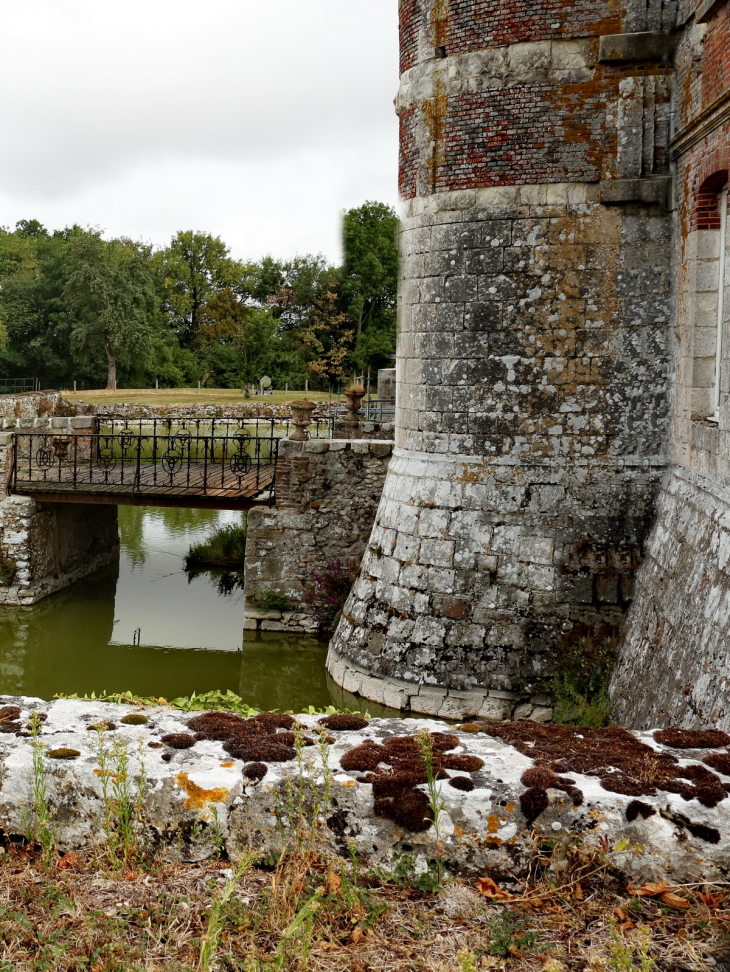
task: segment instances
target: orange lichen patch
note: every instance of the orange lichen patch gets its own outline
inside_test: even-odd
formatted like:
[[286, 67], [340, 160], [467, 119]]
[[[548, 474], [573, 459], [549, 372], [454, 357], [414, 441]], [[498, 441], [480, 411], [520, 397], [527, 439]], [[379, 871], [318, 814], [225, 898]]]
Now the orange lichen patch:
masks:
[[185, 790], [187, 797], [185, 805], [187, 809], [204, 809], [209, 803], [221, 803], [225, 802], [229, 793], [229, 789], [223, 787], [210, 790], [206, 790], [196, 784], [190, 780], [187, 773], [181, 772], [176, 777], [176, 782], [181, 788]]
[[509, 802], [508, 802], [505, 808], [506, 812], [511, 813], [514, 811], [515, 807], [515, 803], [511, 801]]
[[499, 819], [493, 814], [491, 814], [488, 819], [488, 830], [490, 834], [494, 834], [498, 833], [499, 828], [500, 824]]
[[235, 762], [225, 762], [220, 764], [221, 768], [229, 769], [235, 767]]

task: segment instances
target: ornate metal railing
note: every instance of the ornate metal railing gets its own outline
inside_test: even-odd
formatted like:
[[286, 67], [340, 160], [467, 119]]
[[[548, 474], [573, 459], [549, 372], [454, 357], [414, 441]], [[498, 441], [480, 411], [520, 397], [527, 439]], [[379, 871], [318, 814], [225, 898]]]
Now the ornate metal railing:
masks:
[[[106, 434], [116, 435], [131, 431], [136, 435], [173, 437], [182, 433], [188, 433], [195, 437], [211, 437], [217, 439], [233, 438], [243, 430], [248, 432], [252, 438], [268, 440], [287, 438], [294, 429], [291, 418], [250, 418], [240, 419], [205, 417], [130, 418], [112, 415], [98, 418], [98, 432]], [[333, 438], [334, 414], [323, 418], [313, 419], [307, 430], [310, 438]]]
[[11, 492], [41, 491], [116, 492], [155, 495], [208, 495], [212, 493], [251, 496], [273, 487], [275, 465], [278, 453], [279, 435], [252, 436], [247, 429], [241, 427], [227, 436], [197, 436], [185, 428], [172, 435], [140, 434], [128, 428], [118, 433], [19, 433], [15, 435], [15, 447], [11, 480]]

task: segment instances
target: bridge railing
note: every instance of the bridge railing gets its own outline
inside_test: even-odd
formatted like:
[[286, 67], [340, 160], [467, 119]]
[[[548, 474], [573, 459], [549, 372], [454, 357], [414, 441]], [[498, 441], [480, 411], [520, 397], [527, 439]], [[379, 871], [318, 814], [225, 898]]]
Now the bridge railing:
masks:
[[172, 435], [140, 434], [129, 428], [115, 434], [102, 432], [67, 434], [49, 432], [16, 433], [10, 492], [39, 490], [88, 492], [121, 490], [127, 492], [207, 494], [223, 490], [252, 496], [273, 486], [273, 473], [278, 454], [279, 435], [253, 436], [243, 429], [227, 437], [195, 435], [185, 428]]
[[[174, 436], [180, 433], [188, 433], [197, 437], [210, 437], [218, 439], [230, 439], [241, 433], [248, 433], [252, 438], [271, 439], [287, 438], [294, 429], [291, 418], [249, 418], [241, 419], [206, 417], [131, 418], [112, 415], [108, 417], [100, 417], [98, 421], [100, 433], [115, 435], [130, 431], [137, 435]], [[335, 415], [331, 415], [324, 418], [313, 419], [307, 430], [310, 438], [333, 438]]]

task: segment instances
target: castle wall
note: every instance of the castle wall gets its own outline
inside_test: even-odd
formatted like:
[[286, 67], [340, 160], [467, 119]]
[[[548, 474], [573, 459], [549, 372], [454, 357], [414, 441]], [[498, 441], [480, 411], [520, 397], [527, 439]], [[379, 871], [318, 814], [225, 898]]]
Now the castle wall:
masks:
[[[282, 440], [279, 447], [276, 482], [276, 507], [250, 510], [248, 514], [245, 571], [245, 629], [281, 632], [314, 632], [318, 626], [311, 607], [303, 601], [304, 594], [316, 587], [316, 576], [325, 574], [330, 565], [338, 561], [345, 570], [358, 568], [372, 528], [392, 450], [392, 442], [371, 440], [321, 440], [302, 441]], [[292, 602], [291, 610], [271, 610], [256, 604], [256, 595], [273, 590]]]
[[[618, 625], [629, 603], [667, 459], [669, 354], [668, 335], [672, 313], [671, 218], [666, 208], [671, 58], [666, 32], [676, 15], [676, 3], [637, 3], [628, 16], [619, 3], [493, 3], [482, 0], [402, 2], [401, 191], [404, 198], [395, 452], [363, 568], [331, 647], [330, 670], [338, 681], [342, 664], [376, 679], [488, 696], [491, 691], [538, 698], [554, 670], [559, 645], [574, 631]], [[639, 42], [620, 39], [626, 30], [644, 31]]]
[[[685, 4], [680, 45], [677, 52], [676, 117], [673, 151], [676, 166], [674, 267], [677, 278], [673, 419], [671, 445], [672, 470], [661, 492], [656, 525], [638, 581], [636, 602], [629, 617], [626, 637], [611, 688], [616, 717], [629, 726], [670, 723], [687, 726], [730, 726], [730, 565], [727, 560], [730, 530], [730, 231], [723, 235], [718, 193], [727, 182], [730, 160], [730, 3]], [[724, 291], [718, 415], [714, 417], [719, 298], [721, 285]], [[722, 249], [725, 253], [725, 277], [719, 281]]]

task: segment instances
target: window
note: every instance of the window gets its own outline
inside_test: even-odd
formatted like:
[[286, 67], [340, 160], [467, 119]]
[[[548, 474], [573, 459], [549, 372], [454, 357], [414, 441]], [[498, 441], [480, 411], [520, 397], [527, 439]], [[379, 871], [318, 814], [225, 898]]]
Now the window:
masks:
[[723, 348], [723, 337], [726, 303], [726, 280], [727, 251], [728, 201], [728, 186], [724, 187], [719, 196], [720, 224], [720, 239], [718, 267], [718, 302], [716, 341], [716, 354], [713, 421], [719, 421], [720, 398], [721, 392], [721, 367]]

